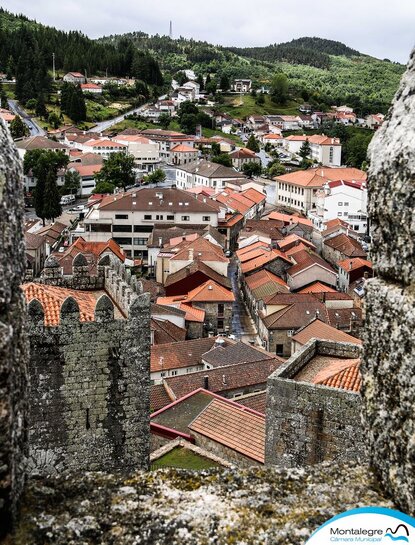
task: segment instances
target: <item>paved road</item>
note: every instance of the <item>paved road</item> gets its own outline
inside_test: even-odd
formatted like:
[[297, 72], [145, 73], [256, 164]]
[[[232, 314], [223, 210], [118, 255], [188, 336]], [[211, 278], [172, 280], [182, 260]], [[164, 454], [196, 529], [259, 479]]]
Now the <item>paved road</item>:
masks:
[[[123, 114], [109, 120], [98, 123], [93, 127], [86, 132], [101, 132], [124, 120], [126, 116], [141, 112], [150, 104], [147, 103], [139, 107], [132, 109], [128, 111]], [[163, 95], [157, 100], [163, 100], [167, 95]]]
[[232, 334], [241, 340], [248, 341], [252, 340], [257, 341], [257, 332], [254, 323], [249, 315], [244, 303], [238, 281], [237, 270], [237, 266], [235, 258], [232, 258], [229, 265], [228, 274], [231, 280], [232, 286], [232, 290], [235, 296], [235, 299], [232, 310], [233, 314], [232, 319]]
[[9, 99], [8, 102], [9, 107], [12, 112], [20, 116], [24, 122], [28, 127], [30, 131], [31, 136], [43, 136], [47, 133], [40, 127], [38, 123], [32, 119], [30, 115], [14, 100]]

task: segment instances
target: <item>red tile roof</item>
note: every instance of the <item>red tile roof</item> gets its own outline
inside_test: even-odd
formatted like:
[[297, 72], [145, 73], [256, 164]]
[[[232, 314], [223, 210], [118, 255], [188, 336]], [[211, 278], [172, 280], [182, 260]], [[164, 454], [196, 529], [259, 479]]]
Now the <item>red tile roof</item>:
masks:
[[348, 257], [361, 257], [365, 258], [367, 254], [357, 240], [343, 233], [340, 234], [329, 239], [324, 241], [324, 244], [344, 255]]
[[177, 399], [195, 390], [206, 386], [206, 376], [208, 383], [208, 389], [213, 392], [218, 393], [223, 392], [260, 385], [265, 385], [269, 376], [280, 366], [283, 361], [279, 358], [275, 357], [274, 359], [267, 359], [263, 361], [257, 361], [215, 368], [179, 376], [166, 378], [165, 382], [172, 393]]
[[291, 339], [302, 345], [306, 344], [310, 339], [314, 338], [332, 341], [353, 343], [361, 345], [362, 341], [340, 330], [325, 323], [318, 319], [314, 319], [313, 321], [298, 331]]
[[248, 394], [240, 398], [237, 398], [237, 402], [242, 405], [254, 410], [265, 415], [266, 409], [266, 389], [264, 391]]
[[287, 236], [283, 240], [278, 241], [278, 245], [281, 251], [286, 251], [296, 245], [301, 244], [305, 246], [314, 250], [316, 249], [315, 245], [309, 241], [293, 233]]
[[372, 262], [359, 257], [357, 258], [345, 259], [337, 263], [339, 267], [346, 271], [346, 272], [351, 271], [353, 271], [360, 268], [365, 267], [372, 269]]
[[253, 290], [269, 282], [273, 282], [287, 288], [288, 290], [288, 285], [280, 278], [276, 275], [264, 269], [246, 277], [245, 282], [250, 290]]
[[336, 293], [336, 290], [320, 282], [314, 282], [314, 283], [301, 289], [301, 290], [297, 292], [303, 294], [314, 293]]
[[173, 342], [184, 341], [186, 337], [186, 330], [178, 326], [172, 322], [168, 320], [164, 320], [153, 317], [151, 319], [151, 330], [153, 331], [154, 339], [154, 345], [164, 344]]
[[322, 380], [318, 383], [325, 386], [337, 388], [356, 392], [360, 392], [362, 383], [362, 378], [360, 368], [361, 363], [360, 360], [353, 363], [349, 366], [342, 370]]
[[78, 303], [80, 311], [80, 320], [85, 322], [94, 320], [94, 312], [97, 299], [96, 292], [82, 291], [53, 286], [44, 284], [28, 283], [21, 286], [28, 304], [33, 299], [39, 300], [43, 307], [45, 316], [45, 326], [55, 326], [60, 324], [60, 309], [66, 298], [73, 297]]
[[365, 180], [367, 176], [365, 172], [355, 168], [340, 168], [320, 167], [318, 168], [311, 168], [307, 170], [293, 172], [291, 173], [282, 175], [275, 178], [278, 182], [284, 182], [303, 187], [322, 187], [326, 182], [340, 179], [345, 180]]
[[212, 349], [216, 341], [216, 337], [210, 337], [191, 340], [162, 344], [151, 347], [151, 372], [163, 371], [168, 370], [184, 368], [201, 364], [202, 355]]
[[273, 211], [267, 217], [271, 220], [277, 220], [282, 222], [285, 224], [296, 224], [296, 223], [308, 226], [313, 227], [312, 221], [302, 217], [298, 216], [285, 214]]
[[197, 155], [198, 154], [198, 150], [190, 146], [183, 144], [179, 144], [169, 150], [172, 152], [177, 153], [179, 152], [182, 153], [193, 153]]
[[334, 274], [335, 272], [329, 263], [328, 263], [322, 258], [318, 255], [313, 252], [305, 250], [295, 253], [292, 257], [296, 263], [292, 267], [287, 270], [287, 275], [293, 276], [315, 265], [321, 267]]
[[187, 294], [187, 301], [192, 303], [203, 302], [231, 302], [235, 301], [235, 297], [233, 293], [219, 284], [212, 280], [208, 280], [203, 284], [194, 289]]
[[193, 421], [188, 427], [192, 430], [241, 454], [263, 464], [265, 456], [265, 416], [254, 414], [237, 406], [215, 398]]
[[281, 259], [288, 263], [292, 263], [290, 259], [283, 253], [278, 250], [272, 250], [268, 251], [264, 250], [261, 256], [257, 257], [246, 262], [241, 265], [241, 270], [244, 275], [248, 273], [256, 270], [277, 259]]

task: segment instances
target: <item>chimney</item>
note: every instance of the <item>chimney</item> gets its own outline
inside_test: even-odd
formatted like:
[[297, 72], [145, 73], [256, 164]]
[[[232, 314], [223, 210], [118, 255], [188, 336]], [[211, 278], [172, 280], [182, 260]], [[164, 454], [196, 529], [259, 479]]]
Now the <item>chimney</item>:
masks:
[[160, 236], [158, 240], [159, 244], [159, 247], [162, 247], [162, 239]]
[[189, 254], [188, 259], [191, 261], [195, 260], [194, 259], [194, 249], [192, 248], [189, 249]]
[[349, 263], [350, 271], [352, 269], [353, 263], [351, 260]]
[[209, 390], [209, 376], [207, 375], [205, 376], [204, 377], [204, 388], [205, 390]]

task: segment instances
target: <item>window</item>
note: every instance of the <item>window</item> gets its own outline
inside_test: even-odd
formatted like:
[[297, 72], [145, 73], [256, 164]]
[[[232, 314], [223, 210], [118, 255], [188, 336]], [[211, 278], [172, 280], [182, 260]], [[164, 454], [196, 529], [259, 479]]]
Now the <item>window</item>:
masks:
[[181, 216], [181, 221], [188, 221], [190, 220], [190, 216]]
[[156, 220], [163, 220], [164, 216], [163, 218], [163, 215], [156, 215]]
[[152, 215], [144, 215], [144, 220], [150, 220], [152, 219]]
[[348, 216], [348, 212], [344, 212], [344, 216]]
[[338, 206], [343, 206], [343, 202], [338, 202]]
[[128, 218], [128, 214], [115, 214], [115, 219], [127, 220]]
[[89, 224], [89, 230], [92, 232], [111, 232], [111, 225], [109, 224]]
[[148, 239], [144, 238], [134, 238], [134, 245], [138, 245], [143, 246], [147, 245]]
[[223, 315], [224, 311], [224, 305], [223, 303], [219, 303], [218, 306], [218, 316]]
[[163, 377], [167, 374], [165, 372], [161, 372], [161, 377]]
[[341, 217], [343, 215], [342, 212], [338, 212], [338, 216]]
[[280, 355], [279, 356], [283, 355], [284, 349], [284, 345], [282, 344], [277, 344], [276, 347], [276, 355]]
[[334, 148], [332, 147], [330, 147], [329, 154], [329, 162], [331, 163], [333, 162], [334, 154]]
[[224, 324], [224, 320], [222, 319], [218, 319], [217, 324], [217, 329], [219, 330], [223, 330]]
[[177, 374], [177, 370], [173, 370], [172, 372], [171, 370], [171, 376], [176, 376]]
[[203, 216], [202, 219], [202, 221], [210, 222], [211, 218], [210, 216]]
[[132, 241], [132, 239], [131, 238], [117, 237], [113, 237], [113, 239], [117, 244], [122, 245], [131, 245]]
[[353, 227], [355, 231], [359, 231], [359, 225], [354, 225]]
[[113, 225], [113, 232], [132, 232], [132, 226], [130, 225]]
[[287, 330], [287, 336], [292, 337], [294, 333], [294, 330]]
[[167, 220], [172, 221], [174, 221], [174, 215], [167, 215]]
[[134, 228], [134, 232], [137, 233], [137, 232], [142, 233], [151, 233], [153, 230], [153, 226], [151, 225], [135, 225]]
[[349, 202], [344, 202], [344, 206], [349, 206]]

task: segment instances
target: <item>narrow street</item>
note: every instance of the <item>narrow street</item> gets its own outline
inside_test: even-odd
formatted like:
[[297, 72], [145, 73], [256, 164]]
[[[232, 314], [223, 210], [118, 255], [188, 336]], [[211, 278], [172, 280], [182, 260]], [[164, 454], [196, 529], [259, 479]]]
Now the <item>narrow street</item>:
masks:
[[233, 304], [232, 333], [238, 339], [246, 341], [257, 341], [257, 332], [254, 324], [245, 306], [240, 288], [238, 283], [237, 266], [235, 257], [231, 257], [228, 271], [228, 275], [232, 284], [232, 290], [235, 296], [235, 300]]
[[25, 124], [26, 124], [30, 131], [30, 136], [44, 136], [46, 133], [29, 115], [18, 103], [16, 100], [9, 99], [8, 102], [9, 107], [12, 112], [20, 116]]

